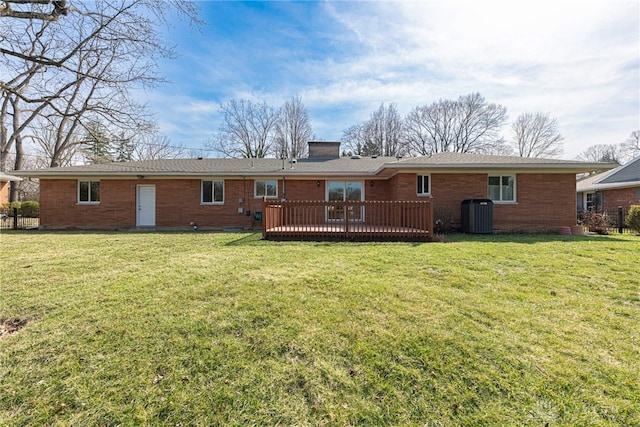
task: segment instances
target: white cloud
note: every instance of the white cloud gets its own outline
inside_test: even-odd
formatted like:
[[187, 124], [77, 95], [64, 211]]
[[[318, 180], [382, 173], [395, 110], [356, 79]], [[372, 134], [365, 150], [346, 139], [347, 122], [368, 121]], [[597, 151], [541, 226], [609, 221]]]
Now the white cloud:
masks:
[[[413, 106], [477, 91], [481, 92], [490, 102], [498, 102], [508, 107], [512, 118], [525, 111], [549, 111], [559, 119], [561, 128], [566, 129], [566, 152], [572, 156], [586, 147], [585, 143], [618, 143], [620, 134], [624, 135], [639, 127], [638, 95], [640, 78], [637, 58], [640, 45], [638, 14], [640, 6], [634, 2], [557, 2], [407, 2], [350, 4], [339, 3], [328, 6], [331, 16], [361, 41], [361, 52], [343, 61], [328, 60], [323, 64], [312, 64], [331, 78], [331, 83], [305, 90], [305, 100], [323, 105], [347, 103], [367, 105], [372, 112], [381, 101], [396, 102], [405, 113]], [[625, 129], [613, 129], [615, 125]]]
[[[615, 1], [570, 1], [504, 2], [486, 1], [410, 2], [327, 2], [316, 6], [327, 15], [314, 17], [321, 27], [305, 26], [310, 41], [321, 31], [323, 44], [310, 54], [297, 50], [288, 43], [275, 45], [267, 52], [251, 49], [250, 40], [266, 38], [269, 34], [244, 34], [242, 39], [226, 38], [211, 40], [196, 39], [188, 56], [190, 68], [181, 70], [180, 80], [170, 95], [156, 96], [153, 103], [160, 106], [160, 123], [180, 139], [202, 141], [218, 129], [219, 103], [229, 99], [248, 99], [277, 107], [293, 96], [299, 95], [309, 110], [317, 138], [337, 139], [346, 127], [366, 118], [382, 103], [396, 103], [401, 114], [407, 113], [413, 107], [478, 91], [490, 101], [507, 106], [511, 120], [524, 112], [546, 111], [557, 118], [564, 137], [567, 157], [573, 157], [589, 145], [622, 142], [631, 131], [640, 128], [640, 60], [640, 6], [637, 2]], [[301, 45], [310, 50], [315, 43]]]

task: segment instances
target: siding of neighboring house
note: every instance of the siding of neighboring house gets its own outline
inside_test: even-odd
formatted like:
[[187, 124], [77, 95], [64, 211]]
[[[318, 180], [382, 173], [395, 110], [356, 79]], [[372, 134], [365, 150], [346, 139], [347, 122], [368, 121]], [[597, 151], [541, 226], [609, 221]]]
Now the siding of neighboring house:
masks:
[[602, 200], [602, 205], [604, 210], [616, 208], [620, 206], [627, 210], [632, 204], [640, 204], [640, 187], [632, 187], [630, 188], [626, 188], [606, 190], [600, 191]]

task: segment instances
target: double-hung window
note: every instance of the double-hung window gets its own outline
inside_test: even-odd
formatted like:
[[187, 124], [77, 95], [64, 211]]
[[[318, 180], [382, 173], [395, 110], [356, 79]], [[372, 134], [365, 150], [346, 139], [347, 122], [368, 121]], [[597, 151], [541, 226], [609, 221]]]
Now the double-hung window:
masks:
[[277, 180], [256, 180], [255, 183], [254, 193], [255, 197], [259, 197], [276, 198], [277, 196]]
[[488, 195], [491, 200], [495, 202], [516, 202], [516, 188], [515, 190], [516, 180], [514, 175], [502, 175], [498, 176], [488, 176]]
[[100, 202], [100, 181], [95, 180], [79, 180], [78, 183], [78, 203], [87, 204], [96, 204]]
[[420, 196], [427, 196], [431, 194], [430, 187], [430, 176], [428, 175], [417, 175], [417, 195]]
[[585, 196], [585, 204], [586, 210], [593, 210], [595, 201], [594, 194], [596, 194], [592, 192], [590, 193], [586, 193]]
[[220, 180], [203, 180], [201, 187], [201, 204], [222, 204], [224, 201], [224, 181]]

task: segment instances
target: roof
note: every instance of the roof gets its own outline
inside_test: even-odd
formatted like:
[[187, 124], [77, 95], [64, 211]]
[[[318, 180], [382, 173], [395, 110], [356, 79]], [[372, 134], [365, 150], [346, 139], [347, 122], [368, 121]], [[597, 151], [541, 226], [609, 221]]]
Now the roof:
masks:
[[640, 156], [623, 165], [614, 169], [589, 176], [577, 182], [576, 187], [577, 192], [601, 190], [621, 188], [636, 187], [640, 186]]
[[0, 172], [0, 181], [6, 181], [4, 182], [15, 181], [22, 181], [22, 178], [18, 177], [19, 176], [10, 175]]
[[499, 169], [503, 168], [562, 169], [567, 171], [582, 170], [590, 171], [611, 169], [616, 164], [602, 163], [594, 163], [571, 160], [567, 160], [543, 158], [533, 158], [514, 156], [501, 156], [466, 153], [442, 152], [444, 153], [436, 153], [430, 156], [412, 157], [400, 160], [399, 163], [403, 168], [414, 167], [458, 168], [480, 168]]
[[296, 161], [267, 158], [251, 159], [214, 158], [158, 160], [113, 163], [16, 171], [21, 176], [44, 178], [86, 177], [130, 177], [135, 176], [164, 177], [241, 176], [308, 176], [312, 177], [331, 176], [363, 176], [367, 177], [386, 176], [405, 170], [445, 169], [449, 171], [460, 171], [497, 169], [550, 171], [570, 173], [577, 173], [609, 169], [615, 165], [604, 163], [589, 163], [577, 161], [484, 155], [463, 153], [437, 153], [430, 156], [404, 158], [388, 157], [343, 157], [331, 159], [301, 159]]

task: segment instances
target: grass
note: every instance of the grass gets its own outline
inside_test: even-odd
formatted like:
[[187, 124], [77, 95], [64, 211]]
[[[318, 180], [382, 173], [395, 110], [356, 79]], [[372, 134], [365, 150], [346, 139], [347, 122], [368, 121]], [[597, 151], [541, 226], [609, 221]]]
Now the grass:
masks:
[[261, 241], [255, 234], [215, 233], [55, 233], [31, 232], [0, 234], [0, 319], [26, 321], [21, 330], [0, 337], [0, 425], [417, 425], [640, 425], [640, 290], [639, 286], [640, 238], [635, 236], [452, 236], [449, 243], [281, 243]]

